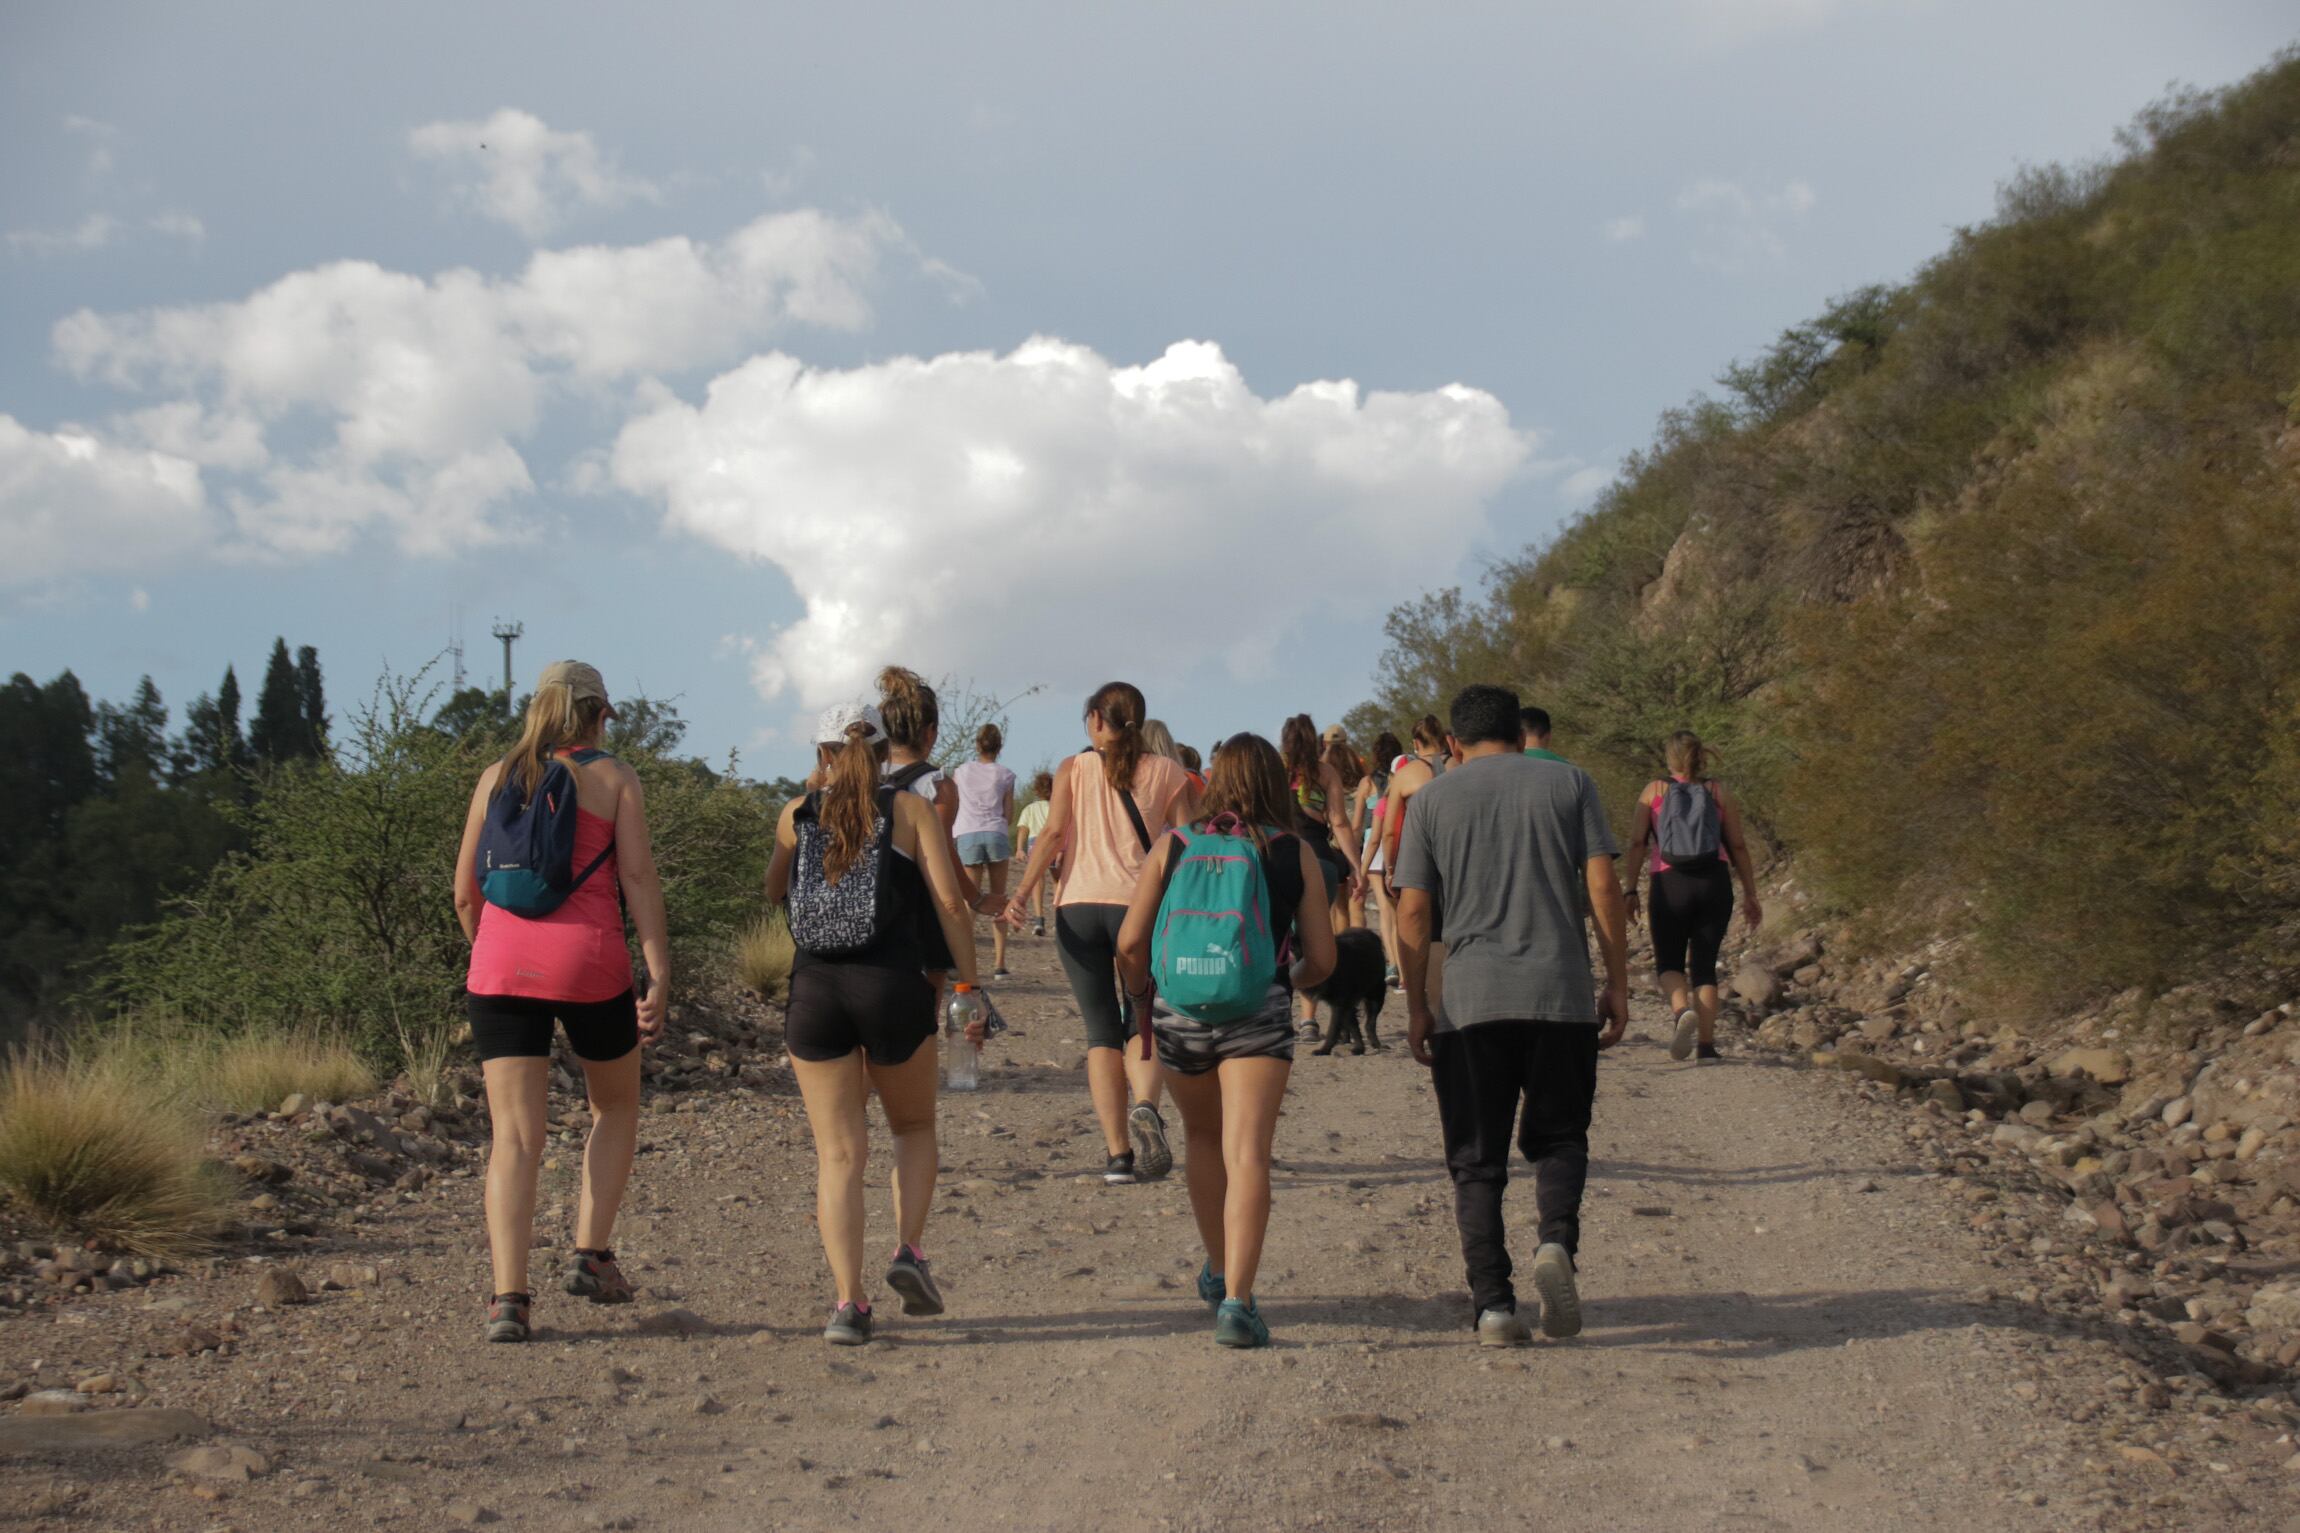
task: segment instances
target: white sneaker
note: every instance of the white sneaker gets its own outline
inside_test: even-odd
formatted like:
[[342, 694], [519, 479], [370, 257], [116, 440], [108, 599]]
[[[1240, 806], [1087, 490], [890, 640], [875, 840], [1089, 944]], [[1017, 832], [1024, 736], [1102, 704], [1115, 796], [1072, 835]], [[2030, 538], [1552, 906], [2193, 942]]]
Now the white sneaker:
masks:
[[1582, 1327], [1573, 1260], [1561, 1244], [1545, 1243], [1540, 1247], [1532, 1264], [1532, 1280], [1542, 1300], [1542, 1332], [1553, 1339], [1577, 1335]]
[[1672, 1060], [1683, 1061], [1693, 1054], [1696, 1044], [1698, 1025], [1698, 1013], [1692, 1008], [1686, 1008], [1677, 1014], [1669, 1052]]
[[1477, 1323], [1477, 1336], [1479, 1345], [1489, 1347], [1519, 1347], [1531, 1345], [1532, 1329], [1516, 1310], [1487, 1309], [1480, 1312]]

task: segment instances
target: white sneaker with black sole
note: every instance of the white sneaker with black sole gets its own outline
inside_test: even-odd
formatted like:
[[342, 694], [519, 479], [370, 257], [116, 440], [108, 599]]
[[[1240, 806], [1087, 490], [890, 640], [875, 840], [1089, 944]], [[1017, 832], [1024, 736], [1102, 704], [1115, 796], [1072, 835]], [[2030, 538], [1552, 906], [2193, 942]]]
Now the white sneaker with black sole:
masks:
[[1696, 1045], [1699, 1018], [1697, 1011], [1689, 1007], [1679, 1012], [1675, 1018], [1674, 1031], [1669, 1051], [1672, 1060], [1683, 1061], [1692, 1056]]
[[1525, 1320], [1514, 1308], [1507, 1310], [1495, 1308], [1480, 1311], [1476, 1328], [1478, 1344], [1487, 1347], [1524, 1347], [1532, 1344], [1532, 1330]]
[[1540, 1246], [1532, 1265], [1532, 1280], [1542, 1300], [1541, 1327], [1544, 1335], [1553, 1338], [1572, 1337], [1580, 1332], [1582, 1324], [1573, 1260], [1562, 1245], [1552, 1242]]

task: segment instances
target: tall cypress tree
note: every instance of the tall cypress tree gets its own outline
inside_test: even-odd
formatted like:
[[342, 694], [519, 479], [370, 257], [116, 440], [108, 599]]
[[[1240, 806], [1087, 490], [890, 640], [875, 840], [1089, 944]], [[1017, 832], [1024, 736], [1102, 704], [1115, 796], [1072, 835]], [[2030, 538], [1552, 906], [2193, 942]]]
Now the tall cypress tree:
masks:
[[216, 695], [201, 694], [187, 708], [186, 727], [179, 755], [178, 777], [186, 779], [207, 773], [233, 770], [246, 765], [248, 752], [241, 724], [242, 698], [234, 667], [228, 666]]
[[315, 758], [327, 755], [329, 739], [322, 675], [315, 646], [305, 645], [297, 650], [296, 679], [307, 754]]
[[96, 712], [103, 774], [116, 784], [123, 776], [138, 772], [156, 779], [167, 756], [166, 726], [168, 712], [150, 675], [143, 676], [132, 701], [126, 705], [100, 704]]
[[310, 756], [295, 666], [283, 638], [277, 638], [268, 662], [248, 740], [255, 758], [262, 764], [278, 765]]

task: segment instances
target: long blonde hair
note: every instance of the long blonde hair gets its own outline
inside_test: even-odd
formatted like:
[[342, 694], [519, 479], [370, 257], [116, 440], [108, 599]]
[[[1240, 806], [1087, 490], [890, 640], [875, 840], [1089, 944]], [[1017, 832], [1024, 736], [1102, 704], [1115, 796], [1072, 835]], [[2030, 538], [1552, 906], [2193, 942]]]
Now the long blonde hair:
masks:
[[1664, 741], [1664, 755], [1668, 771], [1673, 776], [1696, 782], [1706, 780], [1711, 753], [1697, 734], [1689, 730], [1678, 730]]
[[1170, 729], [1162, 720], [1150, 719], [1144, 721], [1141, 727], [1143, 748], [1150, 754], [1173, 760], [1180, 764], [1182, 759]]
[[847, 727], [843, 745], [818, 747], [819, 760], [827, 779], [818, 802], [817, 819], [827, 839], [822, 860], [826, 881], [835, 886], [859, 860], [878, 830], [878, 795], [885, 752], [883, 743], [871, 740], [869, 724], [858, 722]]
[[530, 698], [520, 738], [505, 759], [505, 769], [496, 786], [496, 792], [516, 781], [522, 801], [532, 798], [539, 787], [551, 753], [594, 735], [608, 705], [595, 697], [578, 701], [569, 682], [552, 682], [539, 685]]

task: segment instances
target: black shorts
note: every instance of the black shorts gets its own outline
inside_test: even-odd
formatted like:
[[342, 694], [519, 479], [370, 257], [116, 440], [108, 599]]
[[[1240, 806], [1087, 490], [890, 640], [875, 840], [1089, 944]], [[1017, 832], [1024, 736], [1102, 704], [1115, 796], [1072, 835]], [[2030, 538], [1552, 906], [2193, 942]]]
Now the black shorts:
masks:
[[1735, 901], [1731, 869], [1720, 859], [1705, 864], [1672, 867], [1653, 876], [1649, 917], [1657, 974], [1684, 973], [1695, 988], [1715, 986], [1718, 982], [1717, 960], [1728, 931]]
[[1083, 902], [1057, 906], [1056, 928], [1059, 956], [1080, 1011], [1088, 1048], [1126, 1049], [1130, 1034], [1116, 973], [1116, 941], [1128, 907], [1121, 904]]
[[937, 1030], [934, 988], [919, 970], [817, 960], [794, 969], [785, 1019], [785, 1044], [796, 1059], [820, 1063], [843, 1059], [860, 1047], [871, 1065], [890, 1066], [906, 1063]]
[[638, 1046], [635, 992], [629, 989], [606, 1001], [574, 1002], [513, 996], [467, 995], [467, 1011], [476, 1050], [482, 1061], [508, 1057], [546, 1057], [551, 1053], [554, 1021], [564, 1025], [571, 1050], [581, 1058], [598, 1064], [622, 1058]]

